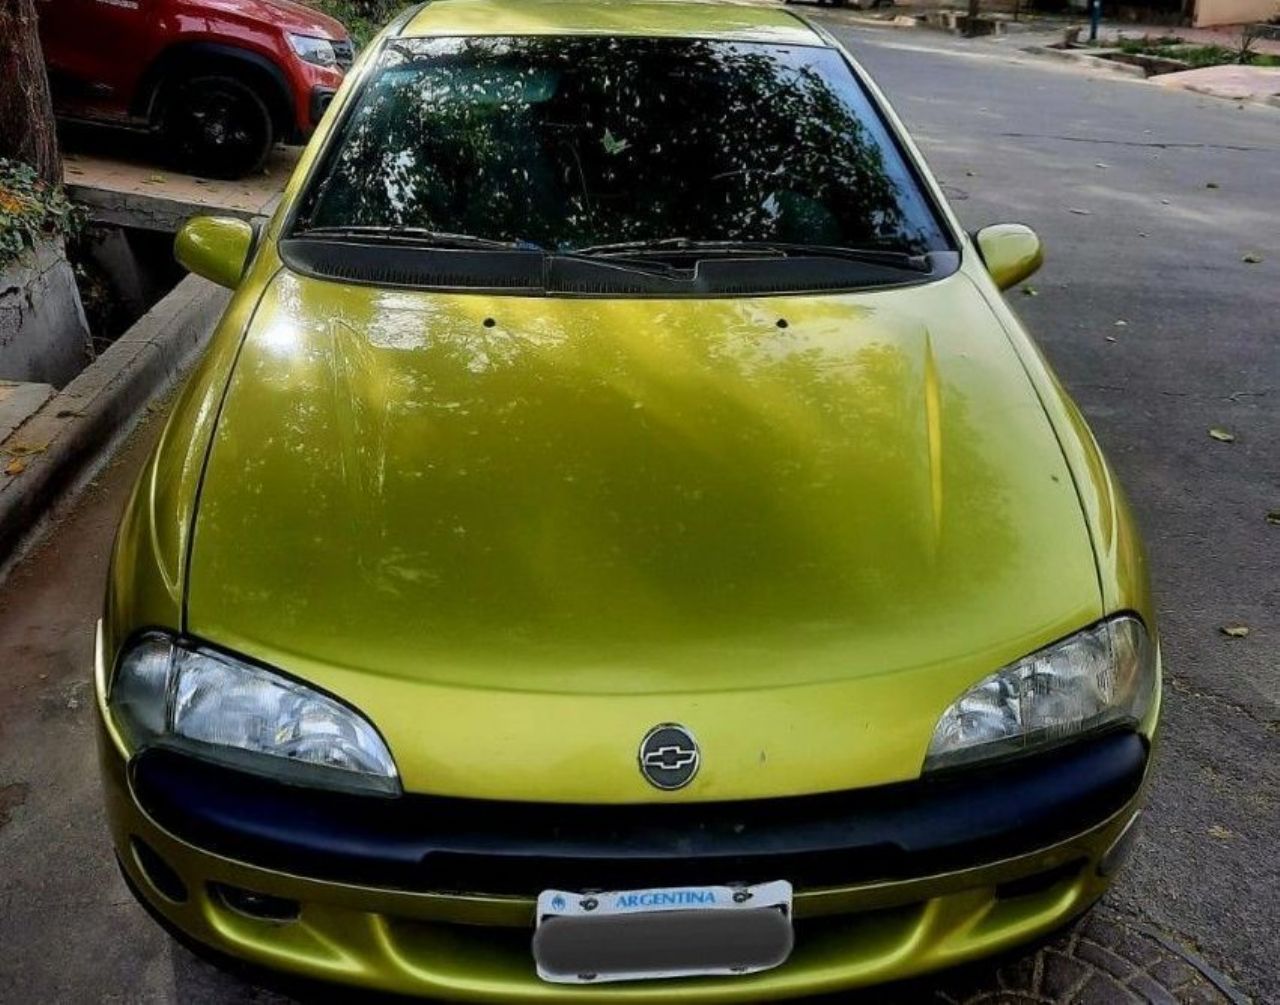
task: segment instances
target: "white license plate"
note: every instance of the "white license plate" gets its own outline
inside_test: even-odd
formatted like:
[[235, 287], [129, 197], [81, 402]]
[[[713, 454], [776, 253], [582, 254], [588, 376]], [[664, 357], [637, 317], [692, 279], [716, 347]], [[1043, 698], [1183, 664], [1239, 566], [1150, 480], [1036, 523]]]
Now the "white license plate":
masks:
[[675, 887], [585, 894], [547, 889], [538, 897], [533, 952], [539, 978], [552, 983], [585, 984], [679, 977], [748, 974], [771, 969], [785, 962], [793, 947], [791, 884], [784, 880], [747, 887]]

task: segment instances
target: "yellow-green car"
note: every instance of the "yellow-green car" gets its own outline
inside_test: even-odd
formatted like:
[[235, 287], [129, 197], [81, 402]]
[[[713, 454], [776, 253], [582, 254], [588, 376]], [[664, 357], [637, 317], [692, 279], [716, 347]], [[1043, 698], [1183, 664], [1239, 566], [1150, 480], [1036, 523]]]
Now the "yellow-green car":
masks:
[[266, 226], [201, 218], [180, 233], [179, 259], [236, 292], [206, 354], [177, 401], [122, 520], [96, 652], [102, 767], [114, 847], [133, 892], [172, 932], [221, 956], [361, 988], [484, 1002], [766, 1001], [898, 979], [1003, 950], [1058, 928], [1101, 896], [1131, 840], [1160, 705], [1158, 645], [1143, 553], [1124, 500], [1087, 427], [999, 293], [1040, 265], [1040, 243], [1026, 227], [997, 226], [966, 236], [886, 100], [833, 38], [779, 7], [640, 0], [439, 0], [399, 17], [359, 59]]

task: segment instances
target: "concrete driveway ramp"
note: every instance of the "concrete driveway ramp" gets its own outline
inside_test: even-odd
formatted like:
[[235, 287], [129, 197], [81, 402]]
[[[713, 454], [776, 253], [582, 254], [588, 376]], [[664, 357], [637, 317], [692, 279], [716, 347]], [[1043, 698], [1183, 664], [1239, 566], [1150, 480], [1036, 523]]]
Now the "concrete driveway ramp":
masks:
[[40, 383], [28, 383], [0, 380], [0, 442], [2, 442], [54, 394], [54, 389], [50, 384]]
[[1222, 65], [1160, 75], [1151, 79], [1163, 86], [1181, 88], [1216, 97], [1240, 100], [1268, 100], [1274, 103], [1280, 103], [1280, 67], [1270, 67], [1235, 65]]

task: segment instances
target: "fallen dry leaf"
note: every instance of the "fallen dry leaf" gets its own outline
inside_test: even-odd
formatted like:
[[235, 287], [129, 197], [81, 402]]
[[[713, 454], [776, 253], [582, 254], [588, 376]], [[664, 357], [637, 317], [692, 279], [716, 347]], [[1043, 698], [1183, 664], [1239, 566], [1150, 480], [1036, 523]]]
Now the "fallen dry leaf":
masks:
[[1218, 441], [1228, 443], [1234, 442], [1236, 439], [1235, 435], [1229, 431], [1220, 427], [1213, 427], [1208, 430], [1209, 436]]
[[9, 461], [4, 470], [6, 475], [15, 476], [20, 474], [25, 470], [27, 463], [24, 459], [16, 457]]
[[1033, 287], [1027, 286], [1022, 288], [1023, 295], [1031, 297], [1038, 296], [1038, 291]]
[[1221, 188], [1219, 184], [1213, 181], [1206, 183], [1206, 189], [1216, 189]]
[[1233, 832], [1219, 824], [1215, 823], [1208, 828], [1209, 835], [1220, 840], [1227, 840], [1233, 837]]
[[25, 457], [43, 453], [47, 450], [48, 444], [15, 444], [5, 448], [5, 453], [12, 457]]
[[1280, 510], [1271, 510], [1266, 515], [1266, 522], [1273, 525], [1280, 525]]
[[1114, 322], [1114, 327], [1128, 327], [1128, 322], [1122, 319]]
[[1069, 207], [1068, 212], [1072, 214], [1085, 216], [1092, 215], [1092, 211], [1086, 209], [1080, 208]]
[[1263, 257], [1259, 254], [1255, 252], [1250, 252], [1242, 255], [1242, 262], [1250, 264], [1257, 264], [1263, 262]]
[[1219, 629], [1222, 634], [1231, 638], [1246, 638], [1251, 632], [1250, 627], [1241, 623], [1235, 622], [1223, 626]]

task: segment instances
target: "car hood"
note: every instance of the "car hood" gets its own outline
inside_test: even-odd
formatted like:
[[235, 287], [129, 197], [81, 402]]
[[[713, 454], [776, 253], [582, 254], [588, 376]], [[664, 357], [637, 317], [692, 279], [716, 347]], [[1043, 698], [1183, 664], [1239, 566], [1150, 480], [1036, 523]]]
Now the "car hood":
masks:
[[[628, 778], [634, 777], [634, 743], [654, 721], [690, 720], [709, 733], [758, 722], [748, 748], [782, 729], [818, 745], [859, 723], [865, 742], [882, 748], [853, 773], [860, 782], [915, 776], [936, 717], [973, 680], [1101, 615], [1096, 567], [1072, 479], [1036, 394], [986, 300], [965, 273], [923, 286], [850, 295], [671, 301], [494, 297], [350, 287], [280, 271], [267, 289], [242, 346], [206, 464], [189, 573], [187, 622], [191, 633], [315, 680], [365, 709], [383, 730], [420, 749], [427, 789], [509, 795], [534, 771], [477, 740], [495, 730], [510, 751], [567, 716], [600, 718], [585, 748], [599, 756], [605, 732], [623, 730]], [[836, 767], [762, 785], [724, 776], [702, 796], [829, 788], [852, 782]], [[445, 702], [450, 714], [434, 724], [454, 752], [423, 738], [424, 714]]]
[[291, 0], [203, 0], [200, 11], [201, 16], [207, 15], [211, 9], [222, 9], [232, 16], [273, 25], [301, 34], [336, 40], [347, 39], [348, 33], [343, 25], [335, 19], [301, 3], [296, 3]]

